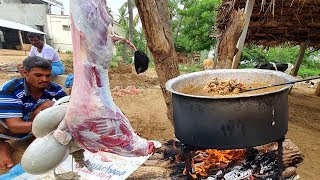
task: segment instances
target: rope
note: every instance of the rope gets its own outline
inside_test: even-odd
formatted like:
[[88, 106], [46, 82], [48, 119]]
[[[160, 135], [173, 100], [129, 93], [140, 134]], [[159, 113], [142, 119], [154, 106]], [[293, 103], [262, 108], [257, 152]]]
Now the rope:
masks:
[[86, 162], [84, 160], [84, 150], [82, 149], [79, 150], [72, 153], [71, 154], [73, 159], [72, 161], [72, 170], [69, 172], [58, 174], [56, 173], [56, 169], [54, 169], [54, 177], [58, 180], [78, 180], [80, 179], [80, 175], [74, 172], [73, 165], [73, 160], [77, 163], [77, 165], [81, 168], [86, 166]]

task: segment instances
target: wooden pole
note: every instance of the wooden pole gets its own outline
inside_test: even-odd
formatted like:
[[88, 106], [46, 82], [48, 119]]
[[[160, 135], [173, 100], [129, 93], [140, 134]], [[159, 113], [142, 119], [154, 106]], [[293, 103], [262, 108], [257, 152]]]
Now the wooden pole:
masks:
[[317, 86], [315, 93], [316, 96], [320, 96], [320, 81], [319, 83], [318, 81]]
[[298, 71], [300, 67], [300, 65], [304, 56], [306, 48], [307, 47], [305, 43], [301, 43], [303, 44], [300, 44], [300, 47], [297, 59], [293, 72], [293, 76], [297, 76]]
[[247, 0], [245, 10], [245, 22], [243, 30], [241, 35], [238, 41], [237, 46], [238, 51], [236, 55], [233, 57], [232, 68], [233, 69], [237, 69], [240, 63], [240, 60], [242, 52], [246, 37], [250, 21], [251, 15], [252, 15], [252, 11], [254, 6], [255, 0]]
[[46, 43], [47, 43], [46, 40], [46, 35], [43, 35], [43, 42]]
[[21, 47], [20, 50], [24, 50], [23, 41], [22, 37], [21, 30], [18, 30], [18, 34], [20, 42]]

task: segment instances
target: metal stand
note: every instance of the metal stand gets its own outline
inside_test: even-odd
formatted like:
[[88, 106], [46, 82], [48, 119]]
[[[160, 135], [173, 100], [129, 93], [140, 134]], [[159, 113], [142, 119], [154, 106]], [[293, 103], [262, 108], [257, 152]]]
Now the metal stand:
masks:
[[278, 174], [278, 179], [280, 180], [284, 179], [282, 177], [282, 173], [284, 168], [283, 157], [283, 143], [285, 139], [285, 137], [282, 138], [277, 141], [278, 143], [278, 148], [277, 150], [278, 154], [277, 158]]
[[193, 179], [189, 173], [192, 172], [192, 148], [190, 146], [186, 145], [185, 144], [183, 148], [183, 152], [185, 155], [185, 163], [187, 175], [187, 180], [191, 180]]

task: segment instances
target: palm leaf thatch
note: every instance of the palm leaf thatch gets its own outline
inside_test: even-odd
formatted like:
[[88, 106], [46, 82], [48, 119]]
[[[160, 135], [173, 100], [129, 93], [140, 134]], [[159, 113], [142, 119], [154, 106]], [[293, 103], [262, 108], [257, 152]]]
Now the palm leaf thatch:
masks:
[[[287, 44], [294, 45], [304, 43], [308, 46], [320, 48], [320, 0], [256, 0], [254, 5], [246, 38], [246, 43], [267, 46], [275, 46]], [[220, 35], [223, 35], [228, 27], [232, 12], [239, 9], [245, 8], [246, 4], [246, 0], [224, 0], [218, 9], [216, 28], [218, 30]]]

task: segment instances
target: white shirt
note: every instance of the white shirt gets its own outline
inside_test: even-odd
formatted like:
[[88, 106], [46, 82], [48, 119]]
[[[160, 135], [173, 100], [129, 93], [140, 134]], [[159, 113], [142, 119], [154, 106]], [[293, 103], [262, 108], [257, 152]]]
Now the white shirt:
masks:
[[36, 47], [32, 46], [30, 50], [29, 55], [30, 57], [37, 56], [38, 56], [51, 61], [52, 62], [59, 62], [60, 60], [59, 56], [55, 49], [50, 46], [46, 44], [44, 44], [41, 54], [40, 51], [39, 53]]

